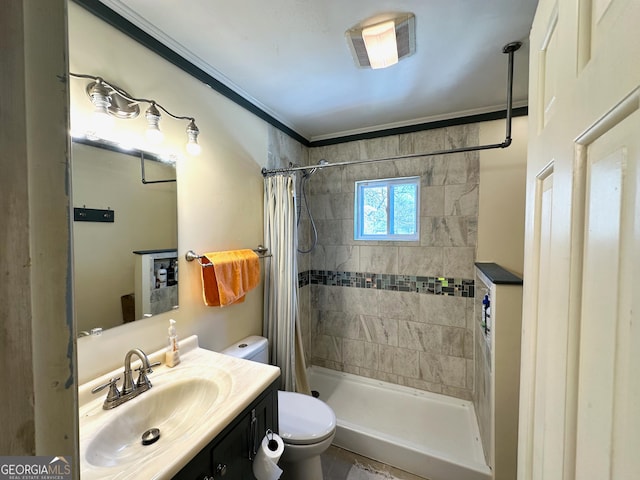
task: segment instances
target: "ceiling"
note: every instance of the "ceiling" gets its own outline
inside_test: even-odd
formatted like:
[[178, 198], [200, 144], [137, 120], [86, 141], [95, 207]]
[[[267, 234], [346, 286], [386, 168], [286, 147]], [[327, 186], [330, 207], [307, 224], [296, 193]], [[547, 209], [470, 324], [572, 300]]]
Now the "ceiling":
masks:
[[[501, 48], [511, 41], [521, 41], [525, 44], [515, 55], [513, 98], [515, 107], [527, 105], [528, 75], [528, 36], [538, 0], [237, 0], [233, 1], [211, 0], [99, 0], [104, 4], [252, 103], [262, 111], [309, 141], [320, 141], [350, 135], [504, 110], [506, 106], [507, 58]], [[416, 53], [390, 68], [376, 70], [356, 67], [344, 32], [371, 17], [392, 12], [413, 12], [416, 18]]]

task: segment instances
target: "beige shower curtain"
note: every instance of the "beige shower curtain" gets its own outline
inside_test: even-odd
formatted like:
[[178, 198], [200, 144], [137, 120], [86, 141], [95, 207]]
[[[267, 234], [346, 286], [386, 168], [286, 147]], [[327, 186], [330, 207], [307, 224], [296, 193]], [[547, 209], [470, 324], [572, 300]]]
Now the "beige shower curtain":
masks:
[[295, 191], [295, 178], [290, 175], [278, 175], [264, 178], [264, 230], [265, 246], [273, 253], [265, 275], [264, 310], [264, 335], [269, 339], [270, 362], [281, 368], [281, 389], [310, 394], [300, 332], [298, 297], [297, 242]]

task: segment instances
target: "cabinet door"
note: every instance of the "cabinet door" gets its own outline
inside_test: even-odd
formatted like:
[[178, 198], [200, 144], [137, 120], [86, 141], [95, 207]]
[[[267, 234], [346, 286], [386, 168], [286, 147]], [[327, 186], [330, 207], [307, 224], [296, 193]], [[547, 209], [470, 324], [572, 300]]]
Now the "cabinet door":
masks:
[[219, 442], [214, 447], [211, 452], [212, 458], [213, 478], [227, 480], [240, 480], [253, 479], [252, 469], [252, 465], [248, 455], [249, 451], [250, 427], [250, 416], [244, 416], [232, 430]]
[[277, 433], [278, 420], [277, 415], [277, 398], [276, 381], [262, 395], [239, 416], [215, 439], [175, 476], [173, 480], [211, 480], [215, 479], [230, 480], [255, 480], [252, 470], [252, 460], [268, 428]]
[[[265, 396], [257, 402], [250, 414], [250, 426], [251, 428], [249, 438], [252, 459], [255, 455], [267, 431], [270, 430], [277, 434], [278, 430], [277, 403], [277, 391]], [[253, 478], [253, 476], [247, 478]]]

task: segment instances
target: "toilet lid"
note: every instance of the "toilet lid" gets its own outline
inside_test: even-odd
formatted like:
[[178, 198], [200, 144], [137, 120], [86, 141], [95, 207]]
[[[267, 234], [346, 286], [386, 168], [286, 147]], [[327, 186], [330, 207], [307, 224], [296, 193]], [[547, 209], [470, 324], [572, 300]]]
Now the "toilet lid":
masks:
[[334, 433], [336, 426], [336, 418], [332, 409], [324, 402], [311, 396], [292, 392], [278, 391], [279, 434], [286, 443], [295, 444], [308, 444], [317, 443], [329, 437]]

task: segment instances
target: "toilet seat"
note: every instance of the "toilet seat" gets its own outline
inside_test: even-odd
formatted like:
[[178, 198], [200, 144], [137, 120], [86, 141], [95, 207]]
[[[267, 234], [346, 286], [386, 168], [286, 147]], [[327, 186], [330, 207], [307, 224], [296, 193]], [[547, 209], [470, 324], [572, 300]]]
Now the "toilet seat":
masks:
[[321, 442], [334, 434], [336, 426], [336, 418], [332, 409], [322, 401], [308, 395], [290, 392], [278, 391], [279, 434], [285, 443], [297, 445], [306, 445]]

